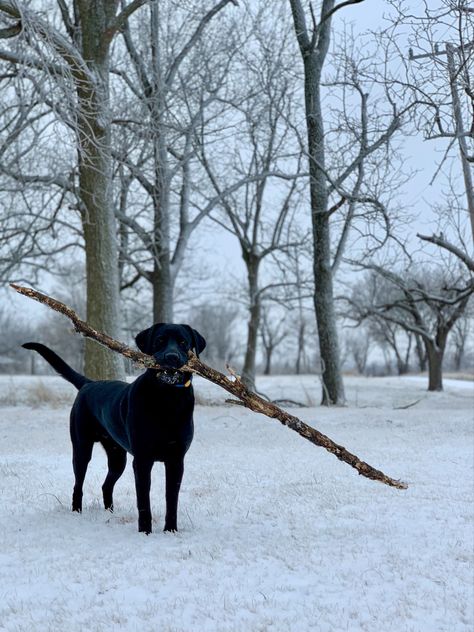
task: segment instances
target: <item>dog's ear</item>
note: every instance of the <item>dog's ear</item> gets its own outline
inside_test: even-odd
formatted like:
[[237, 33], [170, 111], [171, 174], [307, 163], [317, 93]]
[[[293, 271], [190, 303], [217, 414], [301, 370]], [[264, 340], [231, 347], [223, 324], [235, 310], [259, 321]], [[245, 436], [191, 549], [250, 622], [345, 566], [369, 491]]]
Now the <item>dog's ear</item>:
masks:
[[199, 354], [203, 351], [206, 346], [206, 342], [203, 336], [196, 330], [192, 328], [188, 325], [185, 325], [186, 329], [190, 332], [193, 340], [193, 346], [195, 350], [197, 357], [199, 357]]
[[157, 323], [139, 333], [135, 338], [135, 342], [138, 348], [144, 353], [150, 354], [152, 351], [152, 347], [153, 341], [157, 331], [164, 323]]

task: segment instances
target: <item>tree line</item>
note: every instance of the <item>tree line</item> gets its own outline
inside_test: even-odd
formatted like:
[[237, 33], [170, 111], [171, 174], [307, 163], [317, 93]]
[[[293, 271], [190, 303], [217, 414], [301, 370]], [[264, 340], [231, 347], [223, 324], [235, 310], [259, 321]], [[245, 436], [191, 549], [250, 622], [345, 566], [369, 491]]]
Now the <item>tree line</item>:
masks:
[[[334, 26], [350, 5], [363, 12], [364, 0], [269, 3], [231, 0], [179, 3], [170, 0], [88, 1], [17, 2], [0, 0], [0, 130], [0, 193], [2, 202], [0, 236], [0, 275], [4, 281], [41, 282], [45, 274], [64, 272], [63, 261], [83, 262], [86, 289], [85, 316], [90, 325], [119, 339], [125, 322], [172, 321], [181, 301], [191, 302], [203, 281], [194, 262], [199, 238], [210, 244], [216, 231], [225, 230], [239, 245], [246, 283], [224, 288], [222, 278], [213, 291], [221, 292], [232, 328], [236, 302], [241, 300], [248, 312], [242, 378], [254, 388], [258, 346], [265, 351], [268, 371], [274, 349], [286, 336], [280, 311], [287, 309], [297, 344], [296, 366], [302, 364], [308, 335], [317, 343], [324, 403], [344, 403], [338, 318], [378, 327], [383, 332], [406, 331], [428, 358], [431, 390], [442, 388], [441, 368], [448, 337], [466, 311], [473, 290], [472, 121], [472, 12], [464, 0], [416, 15], [389, 1], [391, 24], [376, 32], [354, 35], [349, 26], [338, 32]], [[434, 210], [439, 220], [435, 231], [414, 241], [407, 228], [407, 212], [397, 193], [412, 175], [404, 166], [403, 139], [417, 133], [444, 151], [433, 176], [448, 183], [446, 194]], [[124, 372], [121, 358], [87, 341], [84, 356], [86, 374], [101, 379], [122, 377]], [[213, 312], [201, 302], [193, 317], [211, 323]], [[398, 36], [409, 31], [405, 51]]]

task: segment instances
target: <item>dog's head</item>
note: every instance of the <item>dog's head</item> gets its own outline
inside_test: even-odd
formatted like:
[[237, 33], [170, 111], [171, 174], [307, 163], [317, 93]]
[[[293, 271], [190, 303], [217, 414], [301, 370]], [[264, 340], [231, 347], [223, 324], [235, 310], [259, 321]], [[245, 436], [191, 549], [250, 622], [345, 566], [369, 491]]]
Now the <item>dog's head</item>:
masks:
[[187, 325], [181, 324], [181, 325], [162, 323], [158, 323], [138, 334], [135, 339], [138, 348], [143, 352], [154, 357], [157, 363], [164, 368], [179, 370], [188, 360], [188, 352], [193, 349], [197, 355], [204, 350], [206, 343], [205, 339], [194, 329]]

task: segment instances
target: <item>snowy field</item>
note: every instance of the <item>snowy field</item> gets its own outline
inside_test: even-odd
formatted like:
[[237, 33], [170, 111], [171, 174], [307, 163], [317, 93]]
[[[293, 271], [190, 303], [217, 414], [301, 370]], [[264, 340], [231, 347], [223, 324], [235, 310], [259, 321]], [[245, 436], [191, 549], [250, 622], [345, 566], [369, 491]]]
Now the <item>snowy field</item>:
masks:
[[0, 630], [11, 632], [122, 632], [472, 632], [474, 622], [473, 549], [473, 421], [474, 383], [447, 380], [444, 393], [427, 394], [425, 378], [346, 378], [348, 408], [315, 408], [320, 389], [316, 377], [262, 378], [258, 388], [274, 397], [304, 401], [309, 407], [291, 411], [387, 474], [408, 481], [408, 491], [399, 491], [360, 477], [353, 469], [276, 422], [234, 406], [224, 405], [225, 393], [197, 379], [196, 436], [187, 458], [180, 503], [179, 534], [163, 534], [164, 497], [162, 464], [154, 466], [152, 493], [155, 532], [148, 537], [138, 533], [131, 462], [116, 487], [114, 515], [102, 510], [100, 489], [105, 473], [105, 455], [97, 445], [86, 479], [83, 515], [72, 514], [69, 507], [73, 480], [68, 432], [68, 408], [73, 392], [61, 378], [0, 378]]

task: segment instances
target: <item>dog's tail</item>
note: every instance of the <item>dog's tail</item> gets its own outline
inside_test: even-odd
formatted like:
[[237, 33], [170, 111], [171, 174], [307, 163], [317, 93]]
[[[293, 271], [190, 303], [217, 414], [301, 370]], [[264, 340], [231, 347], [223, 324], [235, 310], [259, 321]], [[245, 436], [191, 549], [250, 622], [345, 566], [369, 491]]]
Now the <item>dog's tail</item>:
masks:
[[79, 389], [86, 384], [92, 382], [92, 381], [74, 370], [54, 352], [44, 345], [39, 343], [32, 342], [28, 342], [22, 345], [23, 348], [30, 349], [37, 351], [53, 368], [57, 372], [64, 378], [71, 383], [78, 389]]

